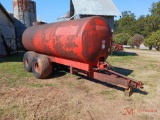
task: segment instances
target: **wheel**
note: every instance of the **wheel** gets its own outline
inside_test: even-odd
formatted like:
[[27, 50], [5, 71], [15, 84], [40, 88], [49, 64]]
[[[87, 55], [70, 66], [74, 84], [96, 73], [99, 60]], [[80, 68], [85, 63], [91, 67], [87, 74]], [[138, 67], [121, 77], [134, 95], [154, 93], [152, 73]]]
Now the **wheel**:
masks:
[[31, 72], [32, 70], [32, 64], [33, 58], [38, 54], [34, 53], [36, 52], [30, 51], [28, 52], [27, 52], [24, 54], [23, 61], [24, 68], [26, 71]]
[[43, 79], [49, 76], [52, 72], [52, 66], [50, 61], [47, 56], [43, 55], [39, 55], [35, 57], [34, 58], [32, 64], [32, 71], [35, 77], [39, 79]]

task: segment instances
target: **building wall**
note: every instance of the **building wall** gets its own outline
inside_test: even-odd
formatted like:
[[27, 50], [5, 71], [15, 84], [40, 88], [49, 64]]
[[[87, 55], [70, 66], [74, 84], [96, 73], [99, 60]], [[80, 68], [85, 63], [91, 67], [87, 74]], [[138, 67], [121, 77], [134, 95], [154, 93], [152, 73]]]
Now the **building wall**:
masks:
[[[15, 30], [14, 23], [11, 22], [3, 11], [0, 9], [0, 30], [2, 33], [2, 34], [5, 38], [7, 44], [9, 48], [13, 50], [13, 52], [16, 52], [16, 43], [15, 36], [16, 38], [15, 34]], [[0, 55], [6, 55], [6, 52], [4, 48], [2, 39], [0, 36]]]
[[[110, 27], [112, 32], [114, 31], [114, 16], [100, 16], [102, 17], [106, 20]], [[94, 16], [95, 15], [80, 15], [80, 18], [82, 18]]]

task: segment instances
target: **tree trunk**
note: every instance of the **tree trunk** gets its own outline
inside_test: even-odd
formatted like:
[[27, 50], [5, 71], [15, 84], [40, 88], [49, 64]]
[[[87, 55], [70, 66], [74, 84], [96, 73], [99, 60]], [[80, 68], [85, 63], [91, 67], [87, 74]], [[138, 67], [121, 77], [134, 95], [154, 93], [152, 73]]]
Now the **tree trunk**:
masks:
[[149, 46], [149, 50], [152, 50], [152, 46]]
[[160, 50], [160, 46], [157, 46], [155, 47], [158, 52]]

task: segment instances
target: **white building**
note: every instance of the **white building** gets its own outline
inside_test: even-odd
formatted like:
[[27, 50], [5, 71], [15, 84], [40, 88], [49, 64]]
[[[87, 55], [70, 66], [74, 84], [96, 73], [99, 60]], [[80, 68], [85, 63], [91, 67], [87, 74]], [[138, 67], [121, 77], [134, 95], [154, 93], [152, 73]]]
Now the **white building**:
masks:
[[114, 17], [117, 16], [121, 16], [121, 14], [115, 5], [112, 0], [70, 0], [70, 11], [65, 15], [60, 18], [58, 18], [58, 21], [63, 21], [73, 19], [77, 19], [86, 17], [95, 16], [100, 16], [106, 19], [106, 20], [110, 26], [113, 33], [114, 27]]

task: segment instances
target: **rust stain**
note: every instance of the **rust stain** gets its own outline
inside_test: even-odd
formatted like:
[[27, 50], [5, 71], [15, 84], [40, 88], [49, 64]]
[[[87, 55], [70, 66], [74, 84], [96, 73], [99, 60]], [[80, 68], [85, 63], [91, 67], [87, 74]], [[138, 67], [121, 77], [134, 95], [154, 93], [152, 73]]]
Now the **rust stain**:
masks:
[[[23, 43], [25, 47], [29, 50], [31, 50], [45, 54], [47, 54], [62, 58], [73, 60], [94, 65], [96, 66], [100, 58], [104, 57], [104, 61], [108, 56], [108, 48], [110, 47], [111, 39], [111, 32], [109, 26], [102, 17], [90, 17], [88, 18], [84, 18], [82, 19], [63, 22], [49, 24], [39, 25], [34, 26], [27, 29], [23, 36]], [[105, 50], [101, 45], [105, 44]], [[33, 44], [31, 44], [30, 39], [32, 39]], [[101, 42], [105, 40], [105, 43], [103, 43]]]

